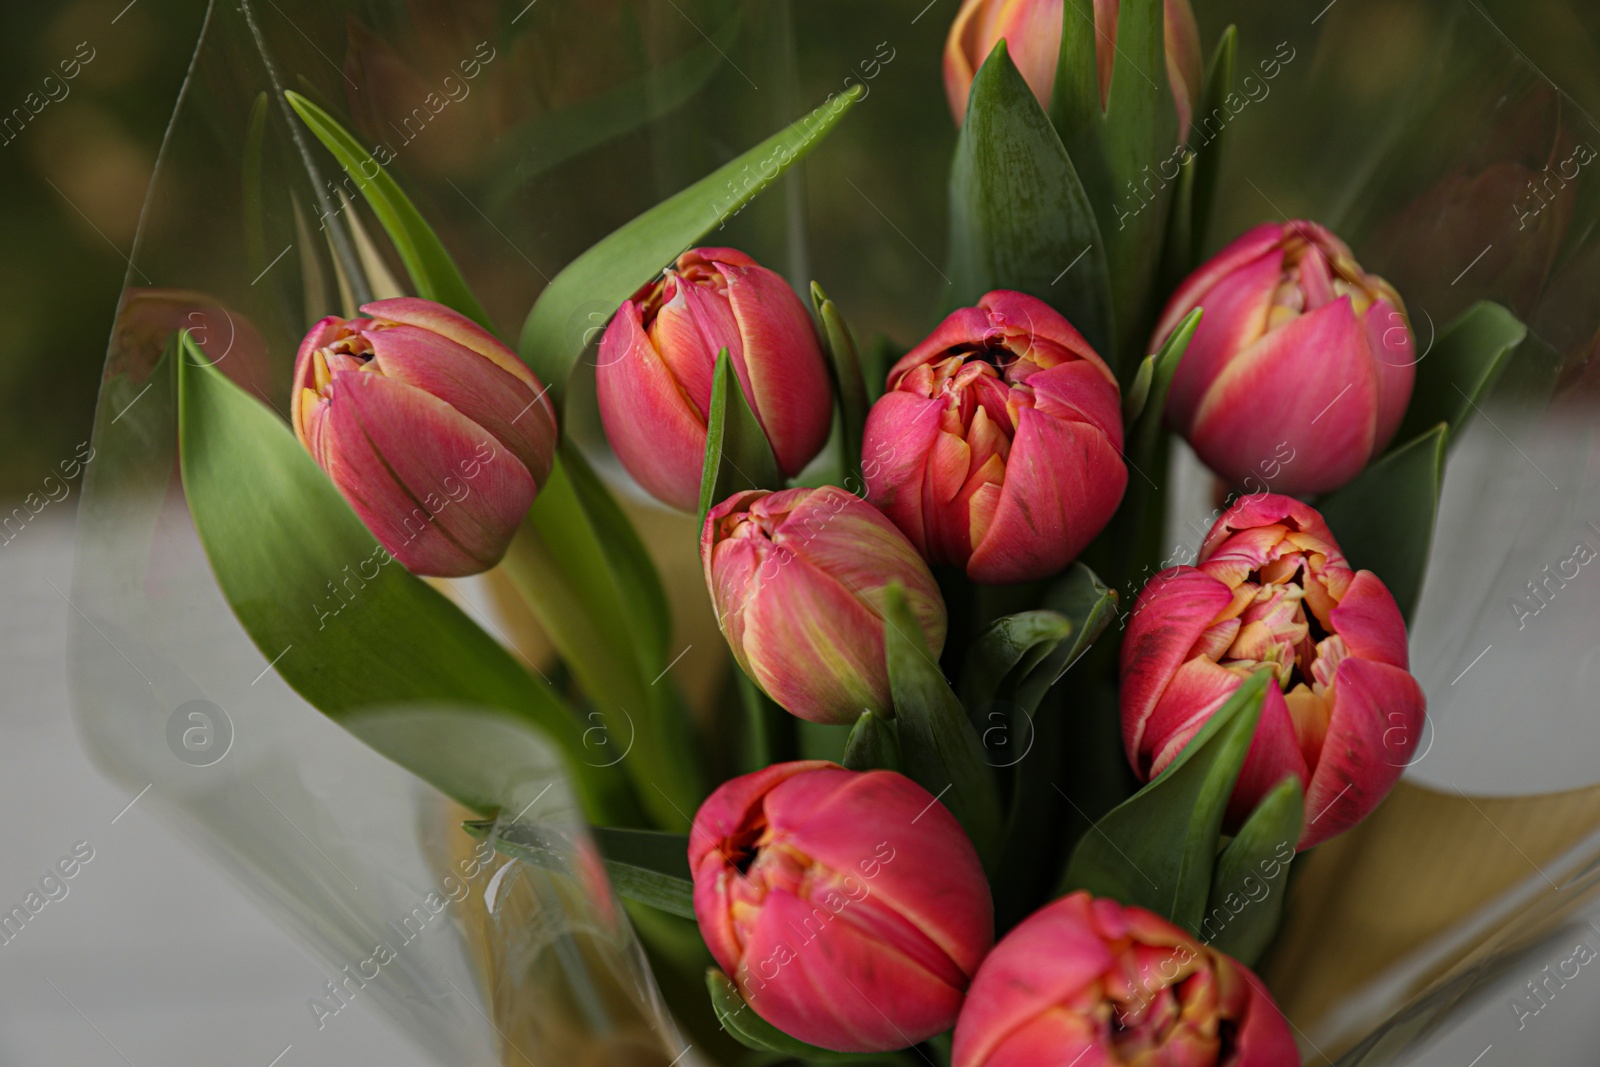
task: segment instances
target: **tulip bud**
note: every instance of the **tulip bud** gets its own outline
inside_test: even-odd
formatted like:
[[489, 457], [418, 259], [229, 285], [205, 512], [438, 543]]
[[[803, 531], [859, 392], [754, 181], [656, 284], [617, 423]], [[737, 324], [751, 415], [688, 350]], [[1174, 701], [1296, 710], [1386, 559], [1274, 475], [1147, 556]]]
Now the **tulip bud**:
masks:
[[[963, 122], [970, 88], [977, 70], [1003, 37], [1010, 56], [1042, 107], [1049, 107], [1060, 56], [1064, 17], [1079, 19], [1085, 17], [1076, 9], [1064, 14], [1064, 0], [964, 0], [947, 39], [944, 58], [944, 79], [952, 113], [958, 126]], [[1194, 105], [1200, 96], [1203, 67], [1198, 28], [1189, 0], [1165, 0], [1164, 29], [1167, 73], [1178, 115], [1179, 131], [1188, 130]], [[1115, 53], [1120, 0], [1094, 0], [1094, 26], [1098, 90], [1102, 110], [1108, 100]]]
[[785, 475], [796, 476], [825, 444], [831, 428], [833, 401], [827, 366], [810, 315], [784, 279], [741, 252], [725, 248], [697, 248], [684, 253], [661, 279], [643, 288], [619, 309], [601, 338], [597, 375], [598, 399], [605, 432], [623, 466], [652, 496], [673, 507], [693, 512], [698, 506], [715, 364], [720, 350], [726, 347], [736, 377]]
[[929, 562], [964, 566], [970, 579], [987, 584], [1014, 583], [1047, 576], [1067, 566], [1111, 519], [1126, 486], [1118, 383], [1106, 365], [1068, 321], [1044, 302], [1019, 292], [993, 291], [972, 307], [959, 309], [890, 370], [887, 393], [873, 406], [864, 429], [863, 466], [870, 501], [883, 509]]
[[1159, 343], [1197, 306], [1205, 311], [1171, 383], [1166, 410], [1167, 423], [1186, 438], [1204, 462], [1230, 483], [1254, 489], [1250, 479], [1261, 479], [1272, 490], [1300, 496], [1329, 491], [1349, 481], [1388, 444], [1399, 427], [1412, 391], [1414, 372], [1413, 338], [1400, 298], [1385, 280], [1363, 272], [1344, 243], [1316, 223], [1292, 221], [1262, 225], [1246, 232], [1188, 278], [1170, 300], [1154, 335]]
[[837, 486], [769, 492], [756, 490], [737, 493], [711, 510], [703, 529], [700, 550], [706, 579], [721, 628], [740, 666], [771, 698], [796, 715], [818, 723], [854, 723], [863, 710], [892, 714], [884, 644], [883, 596], [889, 583], [898, 582], [936, 658], [942, 649], [946, 631], [945, 606], [929, 569], [900, 531], [872, 506]]
[[557, 434], [555, 418], [540, 381], [512, 351], [469, 319], [435, 302], [414, 298], [394, 298], [363, 304], [364, 319], [325, 318], [312, 327], [299, 348], [294, 375], [292, 418], [295, 433], [385, 549], [413, 573], [451, 577], [482, 572], [498, 562], [551, 470]]
[[952, 815], [922, 787], [893, 771], [851, 772], [823, 760], [779, 764], [725, 783], [706, 800], [695, 817], [688, 844], [697, 922], [708, 949], [758, 1016], [799, 1040], [836, 1051], [867, 1052], [905, 1048], [953, 1025], [968, 983], [994, 940], [992, 899], [974, 848]]
[[1249, 969], [1151, 912], [1079, 891], [1050, 903], [1017, 925], [988, 955], [973, 982], [953, 1035], [952, 1067], [1055, 1067], [1059, 1065], [1182, 1065], [1186, 1067], [1288, 1067], [1301, 1063], [1289, 1026], [1261, 982]]
[[1256, 732], [1229, 803], [1228, 826], [1236, 828], [1273, 787], [1292, 774], [1304, 786], [1306, 821], [1298, 847], [1305, 849], [1341, 833], [1371, 813], [1396, 782], [1424, 726], [1425, 696], [1408, 669], [1407, 628], [1390, 592], [1372, 571], [1352, 571], [1321, 515], [1288, 496], [1264, 494], [1242, 498], [1217, 521], [1203, 543], [1196, 566], [1173, 567], [1152, 577], [1135, 604], [1121, 648], [1121, 720], [1126, 753], [1137, 775], [1145, 781], [1159, 774], [1242, 682], [1257, 670], [1271, 670], [1278, 684], [1267, 688]]

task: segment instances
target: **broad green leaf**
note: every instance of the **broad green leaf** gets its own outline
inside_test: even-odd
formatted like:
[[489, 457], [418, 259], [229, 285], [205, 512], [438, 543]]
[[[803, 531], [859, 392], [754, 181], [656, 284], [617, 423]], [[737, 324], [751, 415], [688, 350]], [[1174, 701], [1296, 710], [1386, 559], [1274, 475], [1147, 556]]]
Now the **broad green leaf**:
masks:
[[[1060, 578], [1055, 581], [1046, 594], [1045, 606], [1063, 615], [1073, 622], [1073, 633], [1070, 641], [1044, 667], [1057, 667], [1045, 685], [1052, 685], [1084, 655], [1104, 631], [1116, 613], [1118, 594], [1104, 584], [1095, 572], [1081, 562], [1075, 564]], [[1026, 688], [1039, 683], [1029, 679], [1019, 699], [1025, 702], [1031, 698]], [[1031, 697], [1033, 706], [1037, 706], [1039, 697]]]
[[862, 96], [860, 87], [852, 87], [795, 123], [606, 236], [562, 270], [542, 292], [524, 324], [519, 350], [559, 402], [564, 397], [567, 379], [592, 333], [589, 312], [602, 307], [607, 317], [685, 249], [730, 218], [809, 152]]
[[899, 770], [901, 765], [898, 742], [892, 722], [868, 710], [862, 712], [848, 738], [841, 763], [848, 769], [859, 771], [878, 769]]
[[888, 673], [905, 774], [940, 799], [966, 830], [980, 855], [991, 860], [997, 847], [1001, 821], [998, 791], [978, 736], [928, 648], [927, 642], [897, 583], [884, 591], [885, 642]]
[[[687, 862], [687, 839], [684, 835], [597, 827], [590, 832], [603, 862], [612, 888], [618, 897], [653, 906], [672, 915], [694, 919], [693, 884]], [[492, 839], [495, 849], [510, 857], [559, 872], [568, 872], [573, 854], [581, 846], [572, 835], [549, 826], [519, 823], [506, 825], [489, 820], [463, 823], [463, 828], [476, 839]]]
[[1067, 150], [1000, 41], [975, 76], [958, 142], [950, 182], [949, 307], [971, 305], [993, 288], [1019, 290], [1046, 301], [1066, 316], [1109, 361], [1114, 355], [1111, 299], [1105, 250], [1092, 207]]
[[832, 301], [814, 280], [811, 286], [812, 301], [822, 329], [824, 347], [829, 359], [840, 418], [841, 484], [855, 493], [865, 494], [861, 457], [863, 430], [869, 406], [866, 386], [856, 345], [848, 326]]
[[[670, 703], [673, 692], [670, 678], [653, 685], [649, 674], [661, 653], [645, 645], [630, 611], [650, 611], [650, 598], [642, 587], [637, 609], [629, 598], [634, 591], [611, 566], [608, 554], [625, 552], [619, 528], [594, 524], [577, 496], [579, 480], [592, 477], [575, 448], [567, 445], [507, 552], [502, 568], [594, 705], [591, 725], [615, 750], [634, 780], [639, 797], [658, 825], [683, 829], [702, 794], [688, 718]], [[638, 560], [648, 565], [640, 545]], [[604, 491], [596, 481], [589, 490]]]
[[1130, 471], [1124, 498], [1098, 548], [1105, 554], [1100, 560], [1110, 574], [1124, 575], [1136, 573], [1141, 563], [1159, 554], [1161, 533], [1160, 510], [1162, 499], [1157, 487], [1166, 481], [1167, 457], [1166, 436], [1163, 432], [1164, 411], [1173, 376], [1200, 321], [1202, 311], [1196, 308], [1178, 324], [1156, 353], [1146, 359], [1141, 367], [1149, 366], [1150, 382], [1141, 411], [1127, 426], [1123, 452]]
[[1378, 461], [1342, 488], [1316, 502], [1317, 506], [1352, 566], [1373, 571], [1388, 588], [1408, 621], [1421, 591], [1433, 538], [1448, 432], [1446, 425], [1439, 425]]
[[1235, 691], [1161, 774], [1132, 797], [1102, 817], [1078, 843], [1060, 887], [1061, 893], [1082, 889], [1150, 910], [1197, 934], [1207, 905], [1226, 806], [1253, 738], [1270, 672], [1258, 672]]
[[[572, 487], [573, 496], [589, 528], [588, 536], [597, 544], [615, 588], [624, 602], [624, 618], [639, 654], [640, 664], [653, 677], [665, 668], [673, 651], [669, 648], [673, 629], [670, 604], [654, 563], [635, 528], [611, 492], [594, 471], [581, 449], [564, 436], [559, 446], [559, 463]], [[545, 523], [546, 513], [537, 503], [529, 514], [537, 526]]]
[[[178, 373], [181, 470], [195, 526], [222, 591], [248, 635], [288, 684], [336, 722], [363, 708], [438, 703], [479, 707], [540, 728], [567, 757], [568, 769], [594, 820], [622, 822], [639, 817], [621, 774], [586, 764], [577, 719], [551, 688], [530, 676], [506, 651], [442, 595], [389, 558], [283, 423], [213, 368], [186, 336]], [[408, 767], [429, 782], [438, 779], [427, 763]]]
[[1013, 685], [1033, 670], [1070, 636], [1074, 628], [1072, 621], [1057, 612], [1046, 610], [1032, 610], [998, 618], [971, 643], [962, 675], [962, 702], [979, 730], [983, 729], [992, 704], [1010, 679]]
[[1221, 172], [1223, 137], [1228, 122], [1222, 122], [1213, 134], [1205, 121], [1216, 114], [1229, 115], [1223, 104], [1232, 89], [1237, 48], [1237, 27], [1230, 24], [1223, 33], [1207, 66], [1201, 98], [1186, 136], [1195, 155], [1191, 180], [1188, 270], [1196, 267], [1203, 261]]
[[750, 489], [778, 489], [783, 487], [783, 475], [763, 429], [748, 402], [732, 366], [728, 352], [725, 347], [718, 355], [714, 372], [712, 395], [707, 420], [707, 439], [702, 471], [699, 517], [702, 528], [710, 509], [738, 491]]
[[1202, 940], [1252, 967], [1275, 935], [1285, 903], [1288, 871], [1302, 831], [1303, 791], [1299, 780], [1291, 775], [1265, 796], [1217, 860], [1206, 913], [1198, 932]]
[[[1527, 335], [1526, 327], [1501, 305], [1486, 301], [1475, 304], [1441, 331], [1430, 351], [1419, 353], [1412, 396], [1396, 440], [1409, 441], [1442, 422], [1448, 426], [1447, 436], [1451, 441], [1481, 405], [1513, 353]], [[1402, 326], [1397, 318], [1395, 328]]]
[[356, 139], [322, 109], [298, 92], [285, 93], [290, 105], [336, 159], [358, 187], [389, 236], [409, 274], [417, 295], [449, 306], [489, 329], [488, 315], [479, 304], [443, 244], [393, 178]]

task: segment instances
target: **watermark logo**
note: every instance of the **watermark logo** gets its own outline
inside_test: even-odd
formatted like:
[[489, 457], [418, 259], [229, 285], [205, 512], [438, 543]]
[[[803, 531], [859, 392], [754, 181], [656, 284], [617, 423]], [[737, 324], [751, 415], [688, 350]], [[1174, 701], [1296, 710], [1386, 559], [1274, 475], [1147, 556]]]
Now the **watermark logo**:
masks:
[[234, 736], [233, 726], [227, 713], [215, 703], [201, 699], [184, 702], [174, 710], [167, 721], [166, 734], [169, 749], [179, 759], [192, 767], [208, 767], [220, 762], [230, 751]]

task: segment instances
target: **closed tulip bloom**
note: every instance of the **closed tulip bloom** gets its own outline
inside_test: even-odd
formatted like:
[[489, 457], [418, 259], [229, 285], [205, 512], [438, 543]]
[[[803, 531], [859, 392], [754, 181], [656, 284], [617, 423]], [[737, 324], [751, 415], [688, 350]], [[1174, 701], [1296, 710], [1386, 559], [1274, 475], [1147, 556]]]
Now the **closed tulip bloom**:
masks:
[[1016, 926], [988, 955], [973, 982], [953, 1035], [952, 1067], [1212, 1067], [1296, 1067], [1300, 1061], [1289, 1026], [1257, 977], [1241, 964], [1151, 912], [1079, 891], [1050, 903]]
[[1307, 820], [1298, 847], [1309, 848], [1348, 829], [1372, 812], [1395, 784], [1425, 724], [1425, 696], [1408, 669], [1407, 629], [1392, 595], [1372, 571], [1352, 571], [1322, 517], [1309, 506], [1286, 496], [1264, 494], [1241, 499], [1216, 522], [1204, 542], [1196, 565], [1171, 568], [1153, 576], [1135, 603], [1121, 651], [1121, 721], [1126, 753], [1137, 775], [1145, 780], [1158, 776], [1243, 681], [1257, 670], [1271, 670], [1277, 685], [1268, 685], [1256, 733], [1229, 803], [1229, 827], [1236, 827], [1274, 786], [1292, 775], [1304, 785]]
[[[1159, 344], [1194, 307], [1203, 307], [1204, 315], [1177, 369], [1168, 396], [1166, 419], [1212, 470], [1231, 483], [1247, 487], [1271, 467], [1267, 488], [1299, 496], [1329, 491], [1349, 481], [1390, 442], [1399, 427], [1413, 388], [1415, 358], [1411, 331], [1399, 296], [1385, 280], [1363, 272], [1342, 240], [1314, 222], [1294, 221], [1261, 225], [1241, 236], [1187, 279], [1168, 303], [1154, 337]], [[1272, 461], [1286, 452], [1294, 458], [1280, 466]]]
[[930, 562], [962, 566], [973, 580], [988, 584], [1014, 583], [1047, 576], [1068, 565], [1109, 521], [1126, 489], [1119, 388], [1108, 367], [1067, 320], [1043, 301], [1011, 290], [986, 293], [977, 306], [957, 310], [891, 369], [887, 392], [872, 408], [864, 429], [863, 464], [869, 499], [886, 513]]
[[703, 529], [700, 549], [706, 580], [721, 628], [740, 666], [771, 698], [797, 716], [816, 722], [852, 724], [865, 709], [884, 715], [892, 710], [885, 659], [883, 601], [886, 586], [897, 581], [936, 658], [942, 649], [946, 631], [945, 605], [928, 567], [900, 531], [872, 506], [839, 487], [739, 492], [711, 510]]
[[697, 248], [684, 253], [660, 280], [646, 286], [620, 308], [602, 336], [597, 367], [598, 400], [606, 435], [623, 466], [654, 498], [683, 511], [697, 510], [716, 360], [721, 349], [727, 348], [734, 373], [785, 474], [796, 476], [825, 444], [831, 428], [833, 400], [826, 361], [810, 315], [784, 279], [733, 248]]
[[973, 974], [995, 939], [990, 889], [973, 846], [953, 816], [920, 785], [892, 771], [852, 772], [825, 761], [799, 761], [772, 766], [721, 785], [699, 809], [688, 840], [696, 917], [709, 951], [759, 1017], [799, 1040], [839, 1052], [874, 1052], [906, 1047], [951, 1028]]
[[385, 549], [413, 573], [451, 577], [482, 572], [499, 561], [551, 469], [557, 434], [555, 417], [538, 379], [513, 352], [468, 318], [435, 302], [414, 298], [394, 298], [364, 304], [362, 319], [326, 318], [314, 325], [301, 344], [294, 372], [292, 421], [297, 436]]
[[[944, 58], [944, 79], [951, 110], [958, 126], [964, 119], [970, 87], [979, 68], [1000, 40], [1006, 39], [1008, 53], [1043, 108], [1049, 106], [1060, 56], [1064, 17], [1081, 18], [1076, 10], [1064, 16], [1064, 0], [964, 0], [947, 39]], [[1198, 28], [1189, 0], [1166, 0], [1164, 7], [1164, 35], [1167, 73], [1178, 115], [1179, 131], [1186, 131], [1200, 93], [1203, 67]], [[1120, 3], [1116, 0], [1094, 0], [1094, 30], [1096, 45], [1096, 76], [1102, 110], [1107, 102], [1115, 56]]]

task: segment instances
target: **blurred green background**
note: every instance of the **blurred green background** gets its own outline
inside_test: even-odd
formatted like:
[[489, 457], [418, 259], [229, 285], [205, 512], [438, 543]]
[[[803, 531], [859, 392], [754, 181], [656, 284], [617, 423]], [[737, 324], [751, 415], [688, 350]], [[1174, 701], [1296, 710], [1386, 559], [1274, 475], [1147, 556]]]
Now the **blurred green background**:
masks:
[[[31, 492], [87, 436], [110, 328], [138, 225], [144, 194], [206, 7], [200, 0], [75, 0], [64, 4], [5, 4], [0, 15], [0, 303], [0, 500]], [[1314, 132], [1345, 120], [1353, 140], [1381, 138], [1452, 19], [1475, 22], [1576, 100], [1572, 123], [1587, 128], [1600, 109], [1596, 62], [1600, 8], [1593, 0], [1315, 0], [1269, 5], [1238, 0], [1196, 0], [1207, 50], [1228, 21], [1241, 24], [1241, 66], [1268, 55], [1278, 40], [1291, 41], [1299, 58], [1277, 88], [1288, 98], [1244, 112], [1234, 125], [1223, 211], [1212, 243], [1279, 208], [1291, 215], [1332, 203], [1361, 179], [1346, 145]], [[844, 76], [886, 42], [894, 57], [871, 84], [869, 99], [812, 162], [806, 179], [813, 261], [830, 264], [829, 288], [863, 334], [881, 332], [912, 343], [938, 304], [944, 247], [944, 190], [953, 136], [939, 74], [940, 49], [959, 0], [853, 3], [842, 0], [794, 0], [792, 7], [800, 100], [763, 99], [776, 124], [840, 88]], [[560, 217], [601, 211], [606, 185], [600, 182], [574, 203], [544, 203], [551, 240], [531, 256], [550, 275], [576, 250]], [[514, 271], [502, 290], [484, 293], [501, 326], [513, 331], [534, 293]], [[557, 33], [582, 21], [582, 4], [545, 0], [529, 17], [529, 33]], [[729, 58], [684, 107], [701, 107], [707, 94], [744, 93], [749, 77]], [[559, 188], [581, 188], [584, 168], [626, 156], [627, 142], [561, 164]], [[680, 159], [728, 159], [747, 144], [717, 142], [714, 125], [708, 140]], [[342, 62], [345, 41], [307, 42]], [[693, 122], [680, 117], [687, 137], [701, 137]], [[525, 1], [512, 0], [500, 15], [508, 19]], [[637, 7], [652, 8], [670, 0], [638, 0]], [[571, 77], [604, 80], [593, 69]], [[410, 5], [423, 20], [430, 4]]]

